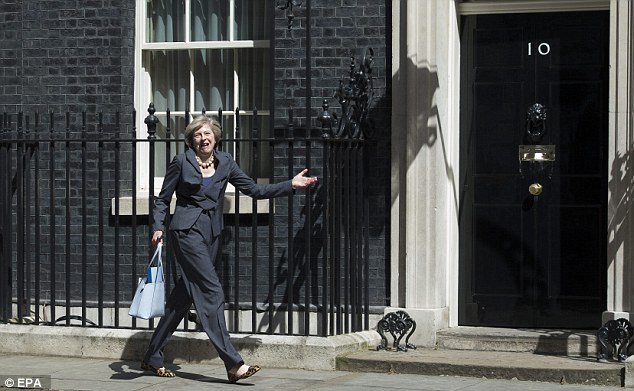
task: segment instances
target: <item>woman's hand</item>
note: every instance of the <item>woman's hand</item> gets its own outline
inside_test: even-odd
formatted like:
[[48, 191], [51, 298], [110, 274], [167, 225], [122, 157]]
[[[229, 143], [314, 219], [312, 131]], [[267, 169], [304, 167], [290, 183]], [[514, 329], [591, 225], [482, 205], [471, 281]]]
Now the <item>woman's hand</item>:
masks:
[[160, 241], [161, 243], [162, 241], [163, 231], [159, 230], [158, 230], [154, 232], [151, 241], [152, 239], [152, 244], [156, 247]]
[[292, 179], [292, 188], [294, 189], [301, 188], [305, 188], [309, 186], [311, 184], [317, 181], [317, 177], [309, 177], [304, 175], [307, 173], [308, 169], [304, 169]]

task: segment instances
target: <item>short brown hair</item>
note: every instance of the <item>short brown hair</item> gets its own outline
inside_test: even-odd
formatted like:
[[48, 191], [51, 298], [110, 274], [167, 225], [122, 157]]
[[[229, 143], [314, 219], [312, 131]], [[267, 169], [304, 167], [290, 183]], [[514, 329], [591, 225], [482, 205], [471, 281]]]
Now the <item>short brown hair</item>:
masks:
[[208, 124], [213, 133], [216, 145], [220, 142], [221, 136], [221, 126], [218, 117], [215, 115], [205, 116], [207, 115], [201, 115], [193, 119], [187, 126], [184, 133], [185, 142], [188, 147], [193, 148], [194, 143], [193, 140], [195, 132], [204, 126]]

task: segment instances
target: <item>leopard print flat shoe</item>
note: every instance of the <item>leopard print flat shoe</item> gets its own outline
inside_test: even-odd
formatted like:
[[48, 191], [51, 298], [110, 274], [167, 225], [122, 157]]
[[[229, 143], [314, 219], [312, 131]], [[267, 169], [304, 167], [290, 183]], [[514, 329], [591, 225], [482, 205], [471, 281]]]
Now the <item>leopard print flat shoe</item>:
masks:
[[239, 380], [245, 379], [251, 377], [261, 369], [259, 366], [255, 365], [256, 366], [249, 366], [248, 368], [243, 374], [239, 375], [229, 372], [227, 373], [228, 377], [228, 382], [231, 384], [235, 383]]
[[142, 362], [140, 367], [144, 370], [147, 370], [153, 372], [156, 376], [163, 377], [176, 377], [175, 373], [164, 367], [162, 367], [158, 368]]

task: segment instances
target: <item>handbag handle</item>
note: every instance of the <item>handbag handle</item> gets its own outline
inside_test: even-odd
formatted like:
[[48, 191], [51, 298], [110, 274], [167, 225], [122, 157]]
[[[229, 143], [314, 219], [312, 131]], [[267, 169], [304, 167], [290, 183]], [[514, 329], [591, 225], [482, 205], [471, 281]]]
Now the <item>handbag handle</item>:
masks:
[[162, 266], [162, 246], [163, 246], [161, 242], [159, 242], [156, 249], [154, 254], [148, 264], [148, 266], [151, 266], [154, 262], [154, 260], [158, 257], [157, 267], [158, 266]]
[[159, 242], [156, 249], [154, 254], [148, 264], [148, 268], [149, 267], [153, 264], [155, 259], [157, 259], [157, 265], [156, 265], [159, 269], [161, 275], [161, 279], [163, 279], [164, 275], [163, 269], [162, 258], [162, 249], [163, 243]]

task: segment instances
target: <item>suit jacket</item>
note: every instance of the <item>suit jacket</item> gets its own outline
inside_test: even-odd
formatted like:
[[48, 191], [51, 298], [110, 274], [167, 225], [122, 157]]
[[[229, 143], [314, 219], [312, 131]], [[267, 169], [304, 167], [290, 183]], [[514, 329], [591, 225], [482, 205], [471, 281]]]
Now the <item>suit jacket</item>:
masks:
[[236, 189], [249, 196], [260, 199], [278, 197], [293, 194], [291, 180], [273, 184], [258, 184], [241, 170], [229, 153], [214, 150], [214, 156], [218, 163], [211, 182], [205, 189], [201, 191], [202, 174], [195, 157], [195, 153], [191, 148], [184, 153], [176, 155], [168, 167], [160, 193], [154, 202], [153, 219], [153, 231], [160, 230], [165, 231], [164, 223], [174, 191], [176, 195], [176, 206], [169, 230], [186, 230], [192, 227], [203, 212], [211, 214], [212, 230], [213, 236], [219, 235], [223, 228], [223, 205], [225, 191], [228, 183], [232, 184]]

